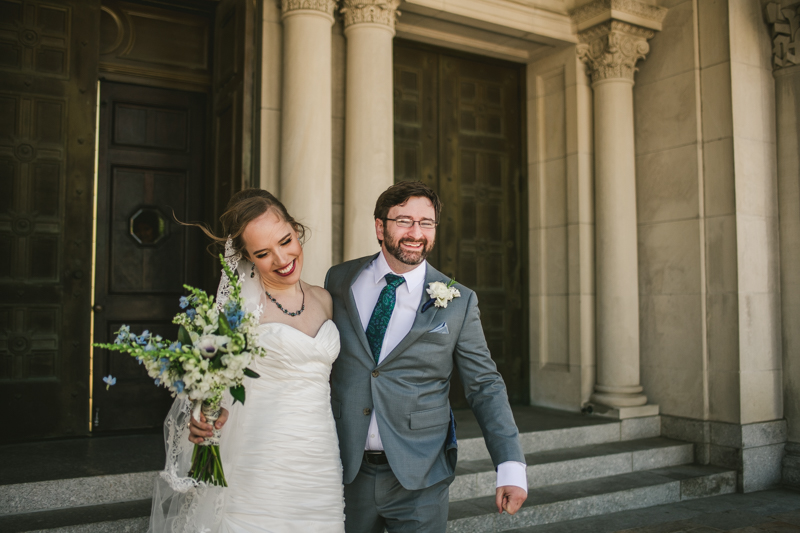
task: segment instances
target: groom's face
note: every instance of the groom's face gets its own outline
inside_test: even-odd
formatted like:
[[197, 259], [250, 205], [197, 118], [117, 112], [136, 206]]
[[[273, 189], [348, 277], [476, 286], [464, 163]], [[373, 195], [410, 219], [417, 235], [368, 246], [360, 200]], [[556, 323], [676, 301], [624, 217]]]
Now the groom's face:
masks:
[[[401, 269], [392, 268], [397, 272], [401, 270], [409, 270], [424, 261], [435, 244], [435, 229], [429, 230], [423, 230], [417, 222], [411, 228], [400, 228], [394, 220], [381, 221], [376, 219], [376, 231], [378, 239], [382, 240], [382, 248], [388, 260], [394, 259], [401, 264], [394, 263]], [[429, 199], [424, 197], [411, 197], [406, 203], [389, 208], [388, 219], [410, 219], [414, 221], [429, 220], [435, 220], [435, 211], [433, 205]]]

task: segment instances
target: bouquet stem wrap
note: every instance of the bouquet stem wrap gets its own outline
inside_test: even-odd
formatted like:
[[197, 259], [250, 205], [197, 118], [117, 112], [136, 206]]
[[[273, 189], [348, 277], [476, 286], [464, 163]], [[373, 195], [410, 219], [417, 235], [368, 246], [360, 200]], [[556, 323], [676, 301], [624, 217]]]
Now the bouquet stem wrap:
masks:
[[189, 475], [199, 481], [218, 486], [227, 487], [219, 450], [220, 430], [215, 428], [214, 424], [218, 419], [221, 413], [221, 407], [215, 403], [202, 402], [201, 409], [207, 423], [212, 425], [212, 437], [206, 437], [202, 443], [195, 445], [192, 460], [192, 464]]

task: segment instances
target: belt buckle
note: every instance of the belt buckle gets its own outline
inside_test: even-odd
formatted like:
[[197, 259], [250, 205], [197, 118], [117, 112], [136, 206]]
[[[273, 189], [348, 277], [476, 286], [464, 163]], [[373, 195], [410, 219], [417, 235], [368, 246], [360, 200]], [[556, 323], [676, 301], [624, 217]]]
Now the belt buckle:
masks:
[[380, 465], [385, 464], [388, 462], [384, 451], [364, 451], [364, 460], [369, 464], [376, 465]]

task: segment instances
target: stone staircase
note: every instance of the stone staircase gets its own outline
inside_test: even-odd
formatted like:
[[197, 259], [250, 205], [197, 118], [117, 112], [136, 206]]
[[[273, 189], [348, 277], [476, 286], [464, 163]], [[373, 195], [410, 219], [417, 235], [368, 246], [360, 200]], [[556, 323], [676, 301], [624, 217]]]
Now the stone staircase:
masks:
[[[473, 533], [503, 531], [735, 492], [737, 472], [714, 467], [694, 464], [694, 445], [661, 437], [658, 416], [619, 421], [530, 407], [514, 409], [528, 466], [529, 496], [523, 508], [514, 516], [498, 515], [494, 503], [495, 473], [477, 424], [469, 411], [458, 412], [459, 461], [455, 480], [451, 486], [448, 531]], [[0, 467], [0, 530], [7, 533], [29, 531], [97, 532], [146, 532], [150, 507], [150, 499], [155, 471], [164, 465], [160, 434], [131, 436], [0, 447], [0, 453], [14, 459], [12, 466]], [[86, 453], [87, 441], [95, 448]]]

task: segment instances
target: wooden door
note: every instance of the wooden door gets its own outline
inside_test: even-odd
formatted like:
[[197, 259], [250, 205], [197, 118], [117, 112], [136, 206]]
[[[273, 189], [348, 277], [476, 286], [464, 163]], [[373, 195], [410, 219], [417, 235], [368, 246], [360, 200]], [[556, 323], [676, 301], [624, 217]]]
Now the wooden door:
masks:
[[[101, 86], [95, 310], [95, 342], [112, 342], [121, 324], [129, 324], [136, 333], [148, 330], [174, 340], [178, 330], [170, 321], [179, 310], [178, 299], [185, 291], [182, 284], [200, 285], [205, 244], [198, 229], [183, 227], [176, 223], [173, 215], [182, 221], [203, 220], [205, 98], [204, 94], [105, 82]], [[93, 373], [93, 430], [98, 431], [156, 427], [162, 424], [172, 400], [167, 390], [156, 386], [131, 356], [95, 349]], [[118, 382], [108, 391], [101, 379], [111, 373]]]
[[257, 186], [258, 151], [252, 148], [258, 146], [257, 121], [259, 111], [257, 107], [255, 72], [256, 45], [259, 33], [255, 24], [258, 14], [256, 3], [248, 0], [221, 0], [216, 11], [214, 53], [212, 143], [214, 150], [214, 173], [213, 178], [214, 204], [214, 222], [218, 220], [231, 196], [243, 188]]
[[[432, 186], [441, 197], [444, 205], [435, 251], [429, 260], [435, 267], [476, 291], [479, 298], [483, 329], [494, 360], [506, 383], [511, 403], [522, 404], [528, 403], [527, 287], [525, 280], [526, 226], [526, 194], [522, 155], [522, 92], [523, 66], [398, 42], [394, 48], [395, 150], [395, 180], [420, 180]], [[450, 404], [465, 407], [463, 388], [455, 379]]]
[[92, 239], [92, 190], [94, 155], [99, 0], [61, 0], [57, 2], [30, 0], [1, 0], [0, 9], [0, 295], [0, 402], [4, 407], [4, 442], [88, 433], [88, 367]]

